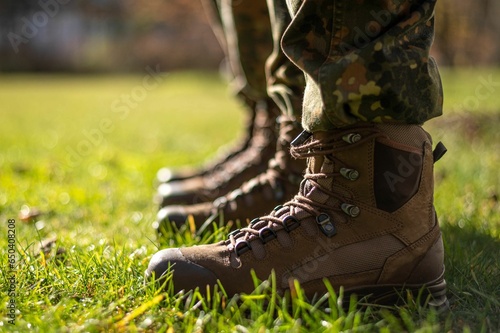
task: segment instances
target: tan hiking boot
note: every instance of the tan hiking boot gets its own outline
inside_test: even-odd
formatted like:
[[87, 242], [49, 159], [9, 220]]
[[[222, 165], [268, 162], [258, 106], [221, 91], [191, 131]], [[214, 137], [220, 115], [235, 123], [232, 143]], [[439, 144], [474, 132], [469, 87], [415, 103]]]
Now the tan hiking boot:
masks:
[[225, 146], [221, 147], [214, 159], [207, 162], [203, 166], [198, 168], [190, 167], [185, 167], [178, 169], [173, 169], [165, 166], [157, 171], [156, 179], [159, 184], [174, 181], [184, 180], [197, 177], [202, 177], [212, 172], [217, 168], [230, 161], [249, 147], [253, 135], [256, 110], [256, 103], [252, 101], [248, 100], [246, 102], [247, 106], [246, 110], [248, 114], [244, 126], [245, 130], [242, 137], [233, 145], [231, 147]]
[[273, 270], [276, 276], [278, 293], [290, 289], [292, 279], [299, 281], [307, 297], [325, 293], [324, 278], [337, 290], [343, 285], [345, 292], [368, 297], [372, 303], [393, 303], [403, 288], [416, 292], [423, 287], [423, 297], [431, 296], [430, 304], [441, 307], [447, 303], [443, 259], [443, 243], [433, 204], [433, 162], [440, 157], [439, 150], [433, 156], [430, 136], [418, 125], [381, 125], [367, 124], [349, 127], [329, 132], [316, 133], [309, 138], [302, 134], [292, 143], [294, 156], [308, 157], [308, 168], [298, 194], [292, 200], [245, 228], [229, 234], [228, 240], [214, 244], [163, 250], [154, 255], [146, 272], [147, 277], [162, 278], [171, 266], [174, 291], [194, 289], [198, 286], [203, 293], [206, 285], [214, 285], [219, 281], [229, 295], [252, 292], [254, 288], [251, 271], [261, 280], [267, 279]]
[[272, 158], [276, 150], [277, 129], [276, 125], [276, 121], [279, 111], [273, 103], [268, 104], [263, 101], [256, 105], [256, 110], [253, 133], [251, 141], [249, 145], [245, 150], [229, 159], [204, 175], [183, 180], [166, 182], [160, 185], [157, 192], [156, 200], [162, 208], [168, 205], [185, 204], [193, 204], [203, 202], [210, 202], [223, 195], [237, 188], [242, 184], [266, 170], [268, 161]]
[[303, 159], [293, 159], [289, 152], [291, 142], [301, 131], [301, 125], [294, 118], [286, 116], [280, 116], [278, 121], [280, 125], [280, 132], [275, 157], [269, 161], [268, 168], [265, 172], [245, 183], [237, 189], [224, 196], [218, 198], [212, 202], [203, 203], [192, 205], [179, 205], [163, 207], [158, 213], [156, 222], [152, 225], [160, 232], [168, 222], [175, 223], [178, 228], [185, 223], [189, 215], [193, 216], [195, 222], [198, 229], [202, 229], [215, 221], [224, 221], [224, 224], [229, 223], [234, 227], [238, 221], [243, 225], [247, 225], [250, 218], [268, 213], [274, 206], [289, 200], [297, 193], [306, 165]]

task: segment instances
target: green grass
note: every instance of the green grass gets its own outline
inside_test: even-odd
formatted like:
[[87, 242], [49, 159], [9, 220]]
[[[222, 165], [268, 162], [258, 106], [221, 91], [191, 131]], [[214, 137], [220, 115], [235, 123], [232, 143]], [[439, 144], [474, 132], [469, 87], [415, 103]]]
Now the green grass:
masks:
[[[151, 227], [156, 210], [152, 200], [155, 172], [162, 166], [196, 165], [212, 155], [218, 147], [234, 140], [242, 131], [243, 113], [234, 111], [242, 107], [230, 96], [224, 83], [213, 73], [170, 73], [134, 107], [119, 109], [121, 94], [129, 94], [142, 84], [143, 76], [45, 76], [17, 75], [0, 77], [0, 240], [1, 284], [0, 331], [43, 332], [157, 331], [162, 332], [202, 331], [357, 332], [468, 332], [494, 332], [500, 330], [500, 207], [499, 198], [500, 132], [500, 87], [493, 85], [476, 93], [482, 77], [500, 81], [500, 70], [443, 70], [448, 115], [429, 122], [427, 127], [437, 141], [442, 140], [450, 151], [436, 165], [436, 205], [444, 235], [451, 312], [441, 316], [410, 301], [399, 308], [359, 307], [353, 299], [349, 310], [339, 307], [335, 296], [310, 303], [300, 297], [279, 298], [272, 291], [272, 285], [263, 285], [258, 293], [233, 299], [218, 296], [203, 300], [198, 294], [176, 295], [161, 292], [153, 286], [144, 286], [143, 273], [151, 256], [160, 245]], [[8, 246], [7, 219], [16, 219], [18, 266], [16, 286], [16, 327], [8, 324]], [[225, 229], [213, 230], [200, 236], [194, 235], [186, 228], [182, 228], [161, 246], [178, 246], [212, 242], [225, 237]], [[42, 255], [38, 249], [40, 240], [56, 237], [55, 246]], [[28, 208], [40, 210], [41, 215], [23, 223], [19, 215]]]

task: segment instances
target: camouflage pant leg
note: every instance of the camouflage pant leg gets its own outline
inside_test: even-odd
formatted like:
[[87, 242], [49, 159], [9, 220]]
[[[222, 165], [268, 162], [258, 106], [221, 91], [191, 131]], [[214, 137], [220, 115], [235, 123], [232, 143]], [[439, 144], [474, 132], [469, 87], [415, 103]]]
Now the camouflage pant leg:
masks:
[[227, 56], [227, 49], [226, 40], [222, 24], [221, 14], [219, 9], [220, 7], [220, 0], [201, 0], [205, 13], [208, 18], [211, 27], [225, 55]]
[[267, 98], [265, 67], [265, 62], [272, 51], [273, 44], [269, 16], [265, 0], [204, 0], [204, 6], [211, 19], [211, 23], [214, 31], [225, 52], [229, 67], [230, 76], [232, 76], [232, 86], [237, 94], [242, 95], [247, 99], [254, 101]]
[[305, 84], [304, 75], [301, 70], [290, 61], [285, 55], [281, 47], [281, 39], [285, 30], [290, 23], [291, 19], [287, 7], [286, 0], [267, 0], [273, 34], [273, 51], [266, 63], [266, 72], [268, 80], [268, 93], [284, 113], [300, 119], [302, 112], [302, 101], [304, 88]]
[[433, 17], [435, 0], [389, 0], [385, 1], [365, 0], [291, 0], [287, 2], [294, 17], [283, 37], [282, 44], [283, 50], [306, 75], [306, 86], [303, 109], [303, 127], [310, 131], [327, 130], [361, 121], [377, 122], [421, 123], [442, 113], [442, 90], [439, 76], [435, 62], [429, 55], [434, 30]]

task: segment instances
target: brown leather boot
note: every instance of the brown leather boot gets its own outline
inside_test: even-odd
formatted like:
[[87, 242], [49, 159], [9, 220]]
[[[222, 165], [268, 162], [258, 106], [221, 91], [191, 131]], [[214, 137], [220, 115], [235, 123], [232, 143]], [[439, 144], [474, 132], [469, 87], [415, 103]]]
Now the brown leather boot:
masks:
[[224, 196], [218, 198], [212, 202], [203, 203], [192, 205], [177, 205], [164, 207], [158, 212], [156, 221], [153, 225], [161, 234], [166, 222], [174, 223], [179, 227], [185, 223], [188, 216], [192, 215], [199, 230], [215, 221], [224, 221], [224, 224], [231, 223], [234, 228], [238, 221], [242, 225], [248, 225], [247, 219], [265, 214], [271, 210], [277, 205], [291, 199], [298, 190], [306, 164], [303, 159], [293, 159], [289, 152], [291, 142], [301, 131], [301, 125], [294, 118], [287, 116], [280, 116], [278, 120], [280, 127], [280, 132], [277, 144], [277, 150], [274, 158], [269, 161], [268, 168], [265, 172], [245, 183], [237, 189]]
[[424, 298], [431, 295], [430, 305], [443, 306], [447, 303], [443, 259], [443, 243], [433, 204], [433, 162], [441, 155], [432, 153], [430, 136], [418, 125], [381, 125], [367, 124], [349, 127], [329, 132], [316, 133], [306, 140], [303, 134], [294, 141], [292, 153], [300, 157], [308, 157], [308, 168], [298, 194], [290, 201], [245, 228], [230, 233], [227, 240], [214, 244], [162, 250], [153, 256], [145, 275], [161, 279], [172, 266], [174, 291], [198, 288], [203, 292], [206, 285], [214, 285], [219, 281], [229, 295], [252, 292], [254, 288], [251, 271], [260, 279], [267, 279], [273, 270], [276, 276], [278, 293], [290, 289], [292, 279], [299, 281], [307, 297], [325, 293], [325, 278], [337, 291], [342, 285], [346, 293], [356, 293], [374, 303], [393, 303], [404, 288], [416, 293], [422, 288]]
[[178, 169], [173, 169], [169, 167], [164, 167], [158, 170], [156, 177], [157, 182], [160, 184], [175, 181], [185, 180], [191, 178], [202, 177], [212, 172], [217, 168], [220, 168], [224, 164], [229, 162], [238, 155], [243, 152], [249, 147], [254, 129], [256, 109], [256, 103], [247, 99], [247, 118], [244, 126], [245, 130], [242, 137], [231, 147], [222, 146], [213, 160], [206, 162], [206, 164], [199, 168], [185, 167]]
[[277, 136], [276, 119], [279, 114], [278, 108], [272, 102], [268, 103], [264, 101], [256, 104], [256, 111], [253, 132], [251, 140], [247, 148], [205, 174], [200, 176], [177, 181], [171, 181], [161, 184], [158, 188], [156, 199], [161, 208], [168, 205], [187, 204], [193, 204], [203, 202], [210, 202], [223, 195], [239, 187], [240, 185], [266, 170], [268, 161], [272, 158], [276, 150], [276, 142]]

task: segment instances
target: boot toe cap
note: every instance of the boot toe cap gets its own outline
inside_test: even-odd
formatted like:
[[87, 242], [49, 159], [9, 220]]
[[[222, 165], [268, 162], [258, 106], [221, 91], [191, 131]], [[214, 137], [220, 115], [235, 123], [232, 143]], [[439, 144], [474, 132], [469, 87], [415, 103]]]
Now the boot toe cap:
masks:
[[154, 228], [159, 232], [161, 232], [161, 229], [164, 228], [166, 223], [171, 223], [175, 224], [177, 228], [179, 228], [186, 223], [188, 215], [185, 210], [184, 207], [179, 205], [180, 206], [168, 206], [163, 208], [158, 211], [157, 216], [156, 222], [154, 224]]
[[179, 181], [171, 181], [173, 182], [163, 183], [159, 185], [157, 191], [157, 195], [162, 198], [171, 198], [180, 196], [184, 195], [187, 191], [184, 185], [185, 182]]
[[164, 167], [158, 170], [156, 175], [158, 183], [165, 183], [175, 179], [175, 175], [172, 169]]
[[170, 205], [185, 204], [193, 204], [199, 202], [207, 201], [206, 194], [204, 192], [206, 185], [202, 178], [193, 178], [189, 179], [176, 181], [171, 181], [167, 183], [163, 183], [158, 186], [154, 201], [162, 207]]
[[167, 167], [163, 167], [157, 171], [156, 180], [158, 184], [166, 183], [174, 181], [182, 181], [199, 176], [202, 176], [205, 172], [188, 167], [184, 167], [181, 169], [172, 169]]
[[152, 280], [163, 283], [169, 272], [172, 272], [172, 278], [174, 290], [176, 292], [183, 290], [189, 291], [200, 287], [200, 292], [205, 292], [205, 286], [208, 285], [212, 286], [217, 284], [217, 278], [213, 272], [204, 267], [186, 259], [179, 248], [171, 248], [162, 250], [154, 254], [145, 273], [146, 280]]

